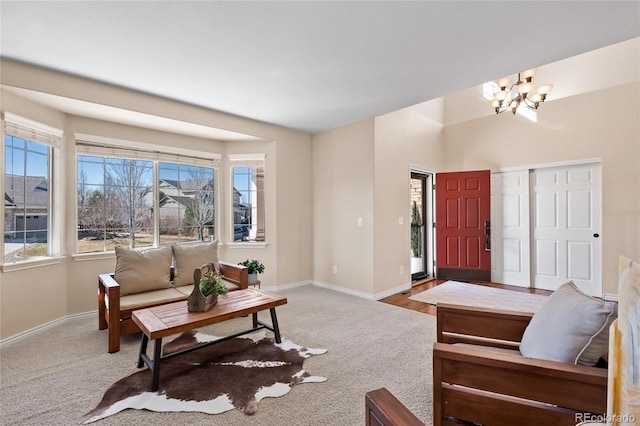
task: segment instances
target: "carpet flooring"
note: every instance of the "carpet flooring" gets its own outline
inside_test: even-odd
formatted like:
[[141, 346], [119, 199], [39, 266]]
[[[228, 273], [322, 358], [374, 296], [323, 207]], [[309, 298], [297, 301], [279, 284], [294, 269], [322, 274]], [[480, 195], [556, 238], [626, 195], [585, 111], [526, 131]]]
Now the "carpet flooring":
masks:
[[[94, 425], [121, 425], [178, 424], [199, 425], [222, 424], [230, 426], [243, 425], [328, 425], [354, 426], [364, 424], [364, 393], [385, 386], [427, 425], [432, 425], [432, 347], [435, 336], [435, 320], [433, 316], [313, 286], [305, 286], [280, 292], [288, 298], [288, 304], [277, 309], [282, 336], [301, 345], [328, 350], [326, 354], [305, 360], [305, 369], [328, 380], [322, 383], [313, 383], [295, 387], [284, 397], [263, 399], [255, 415], [249, 417], [236, 409], [215, 415], [193, 412], [155, 412], [129, 409], [99, 421]], [[137, 372], [136, 361], [140, 340], [140, 334], [123, 337], [121, 352], [107, 354], [107, 331], [97, 330], [97, 314], [72, 320], [0, 347], [0, 420], [2, 425], [77, 425], [82, 416], [97, 405], [106, 389], [118, 379]], [[227, 335], [247, 328], [249, 318], [240, 318], [200, 329], [204, 333], [212, 335]], [[268, 311], [260, 314], [260, 320], [270, 322]]]

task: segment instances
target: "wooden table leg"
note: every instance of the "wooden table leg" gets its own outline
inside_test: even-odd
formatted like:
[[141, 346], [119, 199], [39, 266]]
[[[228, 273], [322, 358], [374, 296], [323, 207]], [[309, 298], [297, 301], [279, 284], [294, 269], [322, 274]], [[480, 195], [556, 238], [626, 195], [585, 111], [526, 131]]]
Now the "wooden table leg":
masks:
[[270, 312], [272, 323], [273, 331], [275, 335], [275, 339], [276, 343], [281, 343], [281, 337], [278, 324], [277, 319], [275, 308], [270, 308]]
[[154, 356], [153, 363], [151, 367], [152, 373], [152, 391], [157, 391], [159, 386], [159, 380], [160, 366], [162, 343], [162, 337], [155, 340], [154, 352]]
[[148, 341], [148, 337], [143, 333], [141, 343], [139, 357], [138, 359], [137, 368], [142, 368], [144, 364], [143, 355], [144, 354], [146, 353]]

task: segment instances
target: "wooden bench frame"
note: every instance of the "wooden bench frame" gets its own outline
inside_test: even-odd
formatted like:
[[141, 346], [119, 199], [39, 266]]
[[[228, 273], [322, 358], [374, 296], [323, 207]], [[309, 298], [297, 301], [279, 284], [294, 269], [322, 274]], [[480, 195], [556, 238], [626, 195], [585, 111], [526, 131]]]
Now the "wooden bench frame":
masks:
[[376, 390], [370, 391], [365, 394], [365, 422], [366, 426], [424, 426], [424, 424], [389, 391], [385, 388], [381, 388]]
[[[112, 353], [120, 351], [120, 338], [122, 335], [135, 333], [141, 331], [131, 318], [131, 314], [134, 309], [120, 309], [120, 286], [116, 281], [113, 274], [100, 274], [98, 278], [98, 328], [101, 330], [108, 329], [108, 352]], [[248, 286], [248, 267], [226, 262], [220, 261], [219, 264], [221, 273], [226, 280], [236, 285], [241, 289], [246, 289]], [[142, 306], [137, 306], [134, 310], [165, 304], [171, 302], [162, 302], [152, 303]], [[171, 273], [171, 279], [173, 279], [173, 267]]]
[[437, 340], [433, 349], [433, 401], [434, 426], [467, 424], [514, 425], [524, 426], [545, 424], [575, 426], [578, 413], [606, 414], [608, 373], [605, 369], [530, 358], [514, 354], [496, 352], [478, 347], [453, 345], [459, 343], [517, 349], [525, 329], [533, 314], [453, 305], [440, 304], [437, 308]]

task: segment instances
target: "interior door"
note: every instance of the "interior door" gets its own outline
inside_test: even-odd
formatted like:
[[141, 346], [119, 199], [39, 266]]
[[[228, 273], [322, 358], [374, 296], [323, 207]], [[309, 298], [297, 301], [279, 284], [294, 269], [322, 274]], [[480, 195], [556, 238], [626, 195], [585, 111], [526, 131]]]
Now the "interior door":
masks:
[[490, 230], [490, 174], [489, 170], [465, 172], [441, 173], [436, 174], [436, 275], [438, 279], [491, 281]]
[[492, 264], [492, 282], [527, 287], [531, 286], [530, 222], [529, 169], [491, 173], [491, 237], [493, 254], [491, 258]]
[[534, 170], [531, 180], [533, 211], [533, 243], [534, 287], [553, 290], [568, 280], [573, 280], [582, 291], [599, 298], [602, 294], [602, 284], [601, 261], [602, 256], [601, 219], [601, 163], [594, 163], [581, 165]]

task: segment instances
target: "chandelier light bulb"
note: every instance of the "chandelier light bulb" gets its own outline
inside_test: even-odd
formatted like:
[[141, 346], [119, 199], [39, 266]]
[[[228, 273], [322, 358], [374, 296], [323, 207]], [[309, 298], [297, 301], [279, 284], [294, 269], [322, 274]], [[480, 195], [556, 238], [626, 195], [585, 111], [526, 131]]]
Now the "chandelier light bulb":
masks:
[[502, 90], [494, 93], [494, 98], [498, 100], [499, 101], [504, 101], [507, 97], [508, 93], [506, 90]]
[[518, 86], [518, 91], [519, 93], [524, 95], [532, 91], [533, 89], [533, 84], [531, 83], [524, 83], [519, 85]]
[[493, 108], [498, 108], [500, 107], [502, 102], [496, 99], [493, 99], [490, 103]]
[[511, 81], [512, 80], [508, 77], [506, 77], [496, 81], [497, 86], [502, 90], [505, 90], [509, 85]]
[[534, 68], [527, 70], [520, 73], [520, 78], [521, 76], [522, 81], [531, 82], [536, 72], [536, 69]]
[[541, 95], [541, 98], [543, 102], [546, 98], [546, 97], [550, 92], [553, 87], [553, 84], [545, 84], [537, 88], [536, 92]]
[[528, 99], [532, 102], [537, 103], [542, 101], [542, 95], [538, 93], [534, 93], [530, 95], [529, 94]]

